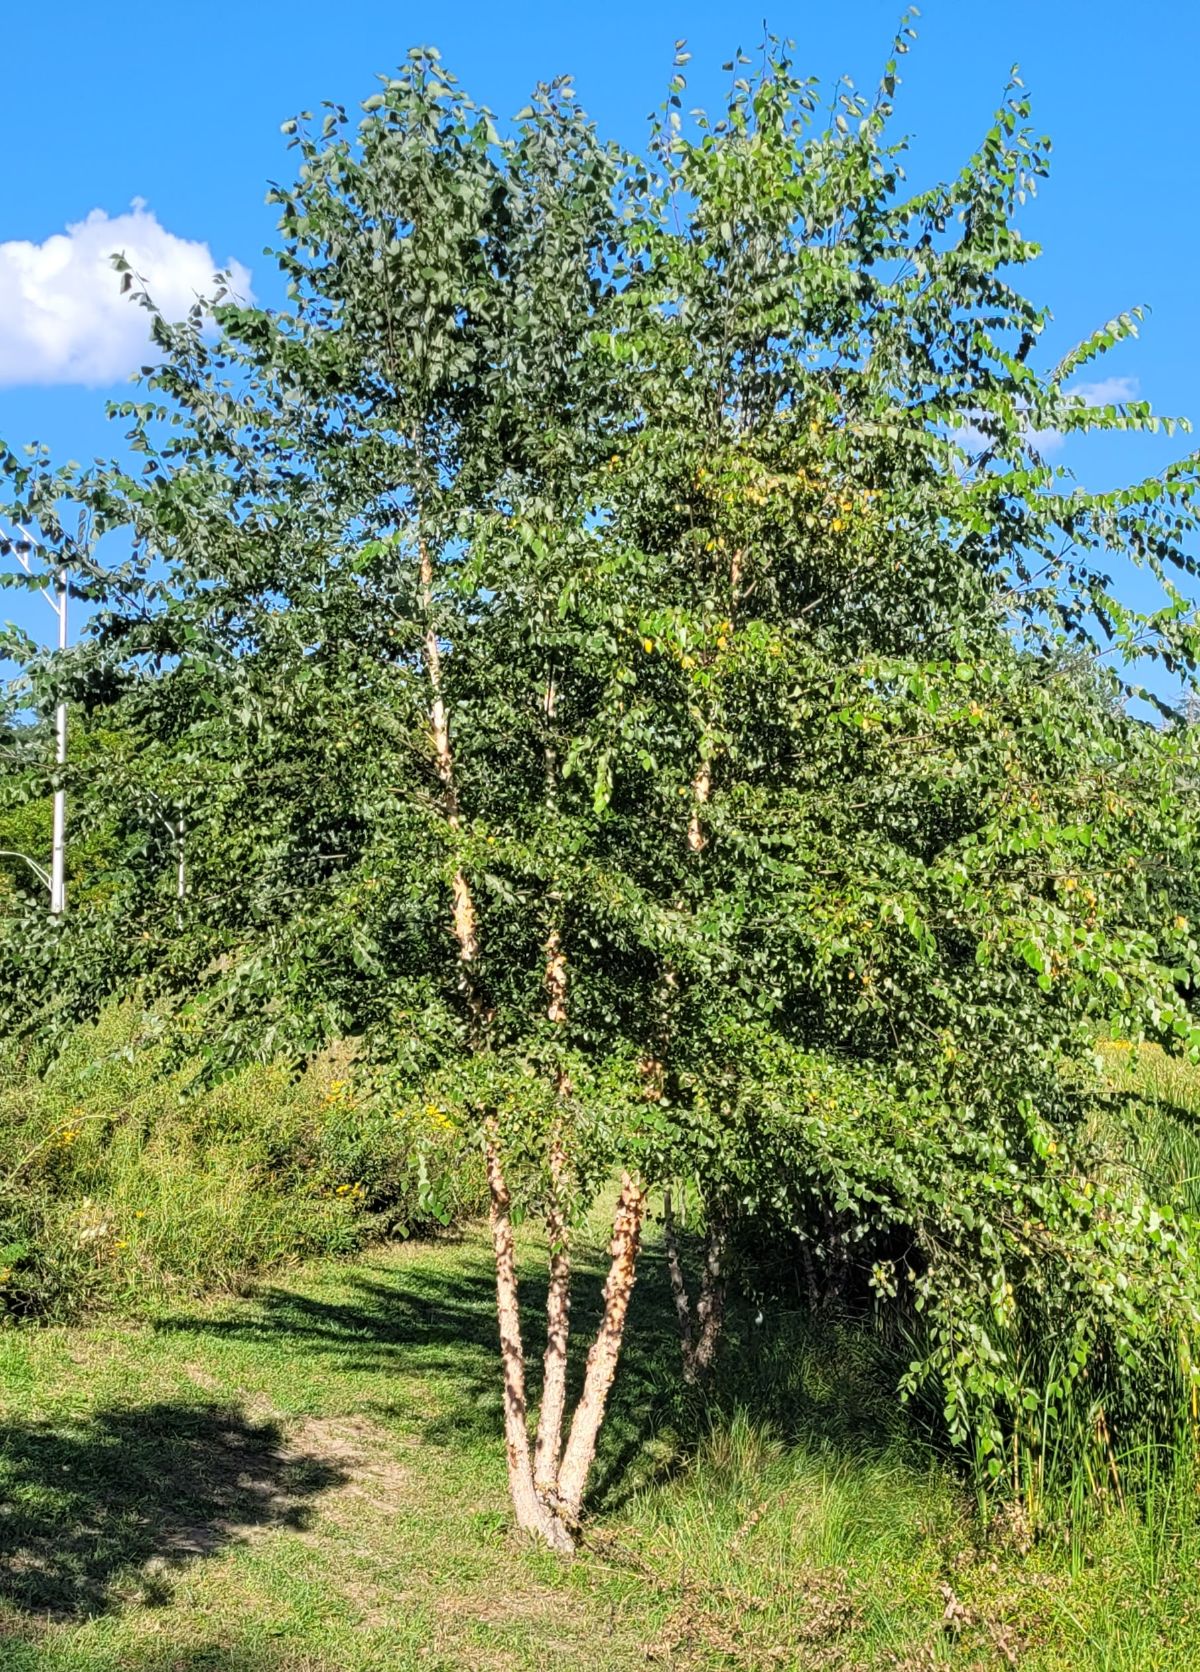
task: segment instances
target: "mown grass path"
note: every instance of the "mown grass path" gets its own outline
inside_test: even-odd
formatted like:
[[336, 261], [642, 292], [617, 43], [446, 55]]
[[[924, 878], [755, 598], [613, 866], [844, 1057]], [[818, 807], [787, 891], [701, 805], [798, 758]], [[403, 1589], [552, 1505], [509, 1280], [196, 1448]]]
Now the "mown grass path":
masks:
[[[522, 1543], [508, 1530], [490, 1267], [485, 1236], [473, 1230], [460, 1239], [390, 1248], [352, 1265], [324, 1264], [262, 1284], [248, 1299], [184, 1304], [138, 1322], [0, 1333], [0, 1667], [7, 1672], [487, 1672], [493, 1669], [772, 1668], [1185, 1668], [1200, 1662], [1195, 1543], [1128, 1517], [1111, 1523], [1085, 1557], [1048, 1544], [1026, 1556], [981, 1533], [963, 1494], [904, 1439], [854, 1337], [807, 1350], [788, 1319], [746, 1320], [730, 1345], [714, 1414], [679, 1402], [670, 1309], [655, 1249], [647, 1257], [583, 1550], [569, 1565]], [[531, 1237], [525, 1245], [527, 1319], [541, 1302], [539, 1250]], [[577, 1301], [579, 1355], [598, 1276]]]

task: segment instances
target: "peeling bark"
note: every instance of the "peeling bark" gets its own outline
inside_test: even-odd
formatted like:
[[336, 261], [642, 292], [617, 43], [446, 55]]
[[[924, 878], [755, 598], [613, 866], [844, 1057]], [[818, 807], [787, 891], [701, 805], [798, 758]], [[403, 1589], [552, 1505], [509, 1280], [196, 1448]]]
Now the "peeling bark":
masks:
[[[561, 937], [561, 923], [557, 920], [561, 902], [559, 894], [551, 892], [552, 924], [545, 945], [545, 985], [548, 1003], [547, 1014], [550, 1021], [557, 1024], [565, 1023], [568, 1017], [567, 998], [567, 963]], [[557, 686], [552, 672], [547, 679], [542, 705], [547, 727], [544, 749], [545, 789], [544, 804], [548, 817], [556, 813], [558, 801], [558, 758], [552, 731], [556, 717], [557, 703]]]
[[548, 997], [547, 1014], [550, 1021], [556, 1023], [565, 1023], [568, 1017], [566, 959], [561, 943], [559, 930], [557, 924], [551, 931], [545, 944], [545, 983]]
[[[424, 655], [431, 693], [430, 718], [436, 770], [442, 786], [447, 825], [456, 833], [461, 830], [461, 817], [454, 777], [448, 722], [444, 700], [441, 656], [432, 607], [433, 567], [427, 544], [421, 539], [418, 547], [421, 602], [426, 624], [424, 636]], [[453, 923], [461, 961], [468, 967], [478, 958], [479, 946], [477, 915], [469, 883], [460, 866], [456, 866], [452, 881]]]
[[705, 1259], [697, 1308], [698, 1331], [695, 1344], [694, 1359], [695, 1379], [700, 1380], [707, 1376], [714, 1363], [724, 1321], [726, 1294], [725, 1273], [726, 1231], [721, 1219], [714, 1218], [710, 1221], [705, 1241]]
[[[556, 1498], [566, 1398], [571, 1297], [571, 1264], [568, 1228], [564, 1208], [567, 1163], [563, 1137], [563, 1118], [560, 1113], [555, 1122], [549, 1150], [550, 1196], [545, 1219], [549, 1250], [549, 1276], [546, 1310], [547, 1336], [543, 1362], [543, 1385], [535, 1448], [534, 1480], [543, 1501]], [[557, 919], [551, 927], [545, 946], [545, 981], [548, 1020], [559, 1027], [568, 1022], [567, 963]], [[557, 688], [552, 670], [547, 679], [543, 703], [547, 732], [544, 751], [546, 811], [551, 816], [557, 808], [558, 761], [552, 731], [556, 716]], [[571, 1086], [565, 1072], [559, 1071], [557, 1090], [560, 1101], [570, 1096]], [[552, 910], [558, 911], [558, 896], [552, 896]]]
[[[703, 825], [703, 811], [710, 801], [712, 786], [712, 755], [704, 754], [692, 781], [692, 807], [686, 838], [688, 850], [696, 855], [708, 844]], [[732, 553], [729, 572], [731, 627], [742, 592], [742, 570], [745, 554], [741, 548]]]
[[668, 1189], [664, 1197], [664, 1242], [672, 1292], [680, 1331], [683, 1377], [689, 1385], [697, 1385], [707, 1376], [715, 1360], [725, 1316], [725, 1257], [727, 1238], [723, 1224], [714, 1218], [705, 1236], [705, 1258], [694, 1319], [679, 1251], [671, 1193]]
[[694, 1353], [693, 1327], [690, 1303], [680, 1258], [674, 1215], [672, 1194], [669, 1188], [664, 1193], [664, 1241], [671, 1289], [679, 1327], [685, 1380], [691, 1380], [690, 1372]]
[[539, 1495], [535, 1487], [527, 1424], [524, 1358], [519, 1315], [519, 1298], [509, 1194], [500, 1158], [495, 1123], [491, 1122], [487, 1133], [486, 1156], [490, 1199], [490, 1216], [496, 1272], [498, 1317], [503, 1371], [505, 1437], [509, 1487], [518, 1526], [541, 1537], [554, 1548], [565, 1552], [574, 1546], [567, 1529]]
[[730, 567], [730, 581], [731, 607], [735, 611], [741, 596], [742, 588], [742, 567], [745, 554], [744, 549], [738, 548], [733, 552]]
[[583, 1391], [574, 1415], [558, 1479], [558, 1501], [564, 1518], [575, 1526], [581, 1517], [583, 1496], [620, 1353], [630, 1297], [634, 1287], [647, 1192], [628, 1172], [624, 1172], [614, 1221], [610, 1270], [604, 1289], [604, 1316], [588, 1356]]
[[711, 761], [705, 756], [699, 767], [692, 784], [692, 797], [693, 805], [687, 831], [687, 846], [690, 852], [699, 853], [708, 843], [702, 827], [701, 815], [710, 798], [711, 790]]
[[563, 1205], [565, 1160], [560, 1129], [555, 1132], [551, 1145], [550, 1164], [552, 1190], [546, 1223], [550, 1252], [550, 1269], [546, 1311], [547, 1332], [542, 1393], [535, 1447], [534, 1484], [543, 1498], [556, 1496], [566, 1398], [571, 1297], [571, 1258]]

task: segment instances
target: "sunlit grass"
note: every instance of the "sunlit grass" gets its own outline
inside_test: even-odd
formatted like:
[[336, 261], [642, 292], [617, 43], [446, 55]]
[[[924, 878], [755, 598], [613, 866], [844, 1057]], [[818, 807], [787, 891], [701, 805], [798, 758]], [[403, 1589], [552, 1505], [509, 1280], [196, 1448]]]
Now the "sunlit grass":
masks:
[[[1200, 1656], [1195, 1505], [1168, 1467], [1145, 1509], [1115, 1509], [1080, 1543], [1065, 1520], [1030, 1546], [1020, 1515], [982, 1525], [966, 1487], [914, 1438], [894, 1409], [884, 1360], [867, 1333], [779, 1313], [738, 1318], [717, 1388], [707, 1405], [678, 1393], [669, 1301], [655, 1247], [649, 1249], [582, 1553], [568, 1566], [524, 1544], [508, 1530], [488, 1244], [474, 1230], [459, 1240], [392, 1248], [358, 1264], [316, 1266], [238, 1300], [178, 1306], [140, 1324], [0, 1333], [4, 1556], [0, 1558], [4, 1672], [288, 1672], [519, 1669], [971, 1667], [1184, 1669]], [[540, 1307], [540, 1251], [532, 1235], [524, 1240], [526, 1315]], [[600, 1283], [595, 1260], [577, 1305], [580, 1353]]]

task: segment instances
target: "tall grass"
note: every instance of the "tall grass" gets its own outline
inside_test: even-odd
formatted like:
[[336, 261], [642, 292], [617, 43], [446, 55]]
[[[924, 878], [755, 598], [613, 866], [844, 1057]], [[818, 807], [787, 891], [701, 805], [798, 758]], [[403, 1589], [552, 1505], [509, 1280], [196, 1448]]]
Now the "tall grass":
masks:
[[1171, 1057], [1154, 1045], [1131, 1046], [1117, 1041], [1101, 1046], [1111, 1090], [1123, 1100], [1133, 1100], [1134, 1118], [1118, 1128], [1110, 1120], [1107, 1131], [1120, 1163], [1136, 1170], [1154, 1194], [1178, 1210], [1200, 1218], [1200, 1070], [1182, 1058]]
[[[128, 1004], [108, 1010], [95, 1025], [80, 1029], [48, 1072], [40, 1077], [13, 1051], [0, 1062], [0, 1317], [67, 1316], [101, 1300], [128, 1307], [170, 1292], [237, 1287], [248, 1274], [291, 1258], [352, 1251], [373, 1236], [408, 1233], [432, 1224], [422, 1208], [410, 1134], [382, 1102], [358, 1089], [350, 1052], [330, 1052], [298, 1078], [279, 1066], [260, 1065], [196, 1094], [194, 1065], [167, 1072], [149, 1020]], [[477, 1206], [480, 1181], [456, 1174], [448, 1198], [466, 1207]]]

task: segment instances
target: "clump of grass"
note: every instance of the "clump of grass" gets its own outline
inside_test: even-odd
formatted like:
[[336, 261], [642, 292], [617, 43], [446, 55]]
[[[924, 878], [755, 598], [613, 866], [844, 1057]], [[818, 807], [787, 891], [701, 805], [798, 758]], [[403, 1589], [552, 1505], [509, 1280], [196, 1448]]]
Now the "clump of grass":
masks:
[[[256, 1065], [209, 1089], [196, 1092], [194, 1064], [167, 1071], [146, 1018], [129, 1005], [114, 1008], [76, 1035], [45, 1076], [37, 1076], [12, 1053], [0, 1068], [0, 1317], [67, 1317], [101, 1301], [131, 1308], [165, 1293], [238, 1288], [249, 1274], [298, 1257], [351, 1252], [373, 1237], [406, 1234], [432, 1226], [408, 1132], [382, 1101], [359, 1085], [348, 1050], [329, 1052], [298, 1077], [277, 1065]], [[481, 1182], [455, 1172], [441, 1193], [454, 1207], [475, 1208]], [[423, 1146], [423, 1166], [437, 1165], [437, 1144]]]

